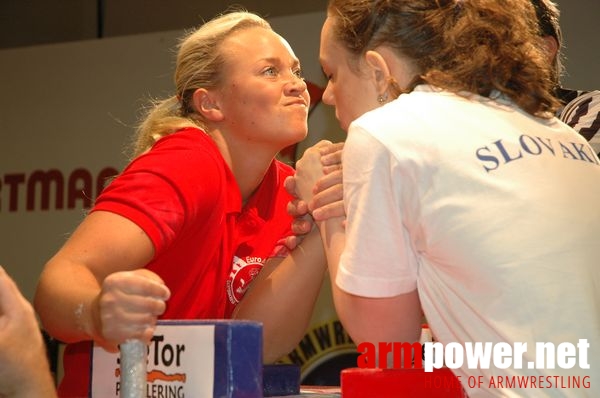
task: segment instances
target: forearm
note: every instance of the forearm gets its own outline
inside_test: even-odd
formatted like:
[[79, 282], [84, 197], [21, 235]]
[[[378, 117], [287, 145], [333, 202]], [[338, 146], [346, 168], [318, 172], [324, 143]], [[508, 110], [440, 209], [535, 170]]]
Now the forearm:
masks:
[[112, 213], [99, 211], [90, 213], [55, 256], [46, 264], [37, 288], [34, 304], [47, 331], [54, 337], [65, 342], [93, 340], [109, 351], [114, 351], [121, 342], [131, 338], [150, 339], [157, 316], [164, 312], [170, 291], [158, 275], [144, 268], [154, 255], [153, 245], [149, 237], [138, 225], [123, 217]]
[[339, 263], [341, 255], [344, 249], [345, 241], [345, 230], [343, 223], [346, 217], [334, 217], [326, 220], [317, 222], [324, 248], [331, 282], [332, 292], [334, 292], [338, 288], [335, 282]]
[[97, 298], [100, 291], [100, 285], [91, 273], [82, 267], [59, 259], [54, 257], [46, 266], [40, 277], [34, 300], [34, 306], [46, 331], [56, 339], [68, 343], [94, 339], [97, 334], [97, 326], [99, 322], [97, 311]]
[[27, 353], [22, 353], [20, 359], [21, 363], [14, 363], [11, 372], [13, 373], [12, 377], [2, 374], [6, 379], [2, 380], [0, 390], [0, 397], [9, 398], [56, 398], [56, 393], [55, 382], [50, 371], [45, 350], [40, 349]]
[[[13, 393], [6, 396], [8, 398], [38, 398], [42, 397], [47, 398], [53, 398], [57, 397], [55, 384], [48, 366], [43, 366], [39, 372], [31, 372], [31, 378], [15, 386], [17, 390]], [[40, 357], [40, 360], [45, 360], [45, 357]]]
[[263, 323], [263, 350], [265, 363], [273, 362], [291, 351], [298, 343], [306, 332], [326, 271], [326, 262], [319, 232], [315, 229], [306, 236], [301, 244], [289, 255], [278, 264], [267, 264], [254, 282], [242, 301], [237, 307], [233, 315], [234, 319], [250, 319], [259, 321]]
[[339, 217], [319, 222], [319, 227], [325, 247], [331, 282], [332, 293], [336, 311], [342, 323], [354, 342], [359, 343], [363, 341], [378, 342], [404, 341], [409, 342], [417, 341], [420, 335], [422, 314], [420, 303], [417, 291], [392, 297], [380, 298], [372, 298], [353, 295], [341, 289], [336, 283], [336, 278], [341, 257], [345, 244], [345, 229], [342, 223], [345, 218]]
[[55, 397], [54, 381], [51, 375], [47, 358], [46, 347], [31, 305], [22, 295], [14, 281], [7, 275], [2, 266], [0, 266], [0, 397], [20, 398]]

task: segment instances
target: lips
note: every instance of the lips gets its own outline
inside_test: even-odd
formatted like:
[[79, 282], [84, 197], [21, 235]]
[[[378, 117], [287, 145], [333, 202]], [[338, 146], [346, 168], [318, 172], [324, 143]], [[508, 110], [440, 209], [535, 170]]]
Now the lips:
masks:
[[285, 104], [286, 106], [301, 105], [305, 107], [308, 107], [308, 105], [306, 101], [302, 99], [298, 99], [298, 100], [291, 101]]

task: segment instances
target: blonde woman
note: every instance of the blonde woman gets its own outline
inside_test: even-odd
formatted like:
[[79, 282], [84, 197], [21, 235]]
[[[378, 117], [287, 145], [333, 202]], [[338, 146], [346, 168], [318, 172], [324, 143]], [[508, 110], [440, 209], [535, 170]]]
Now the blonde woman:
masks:
[[[152, 109], [138, 131], [137, 156], [98, 198], [93, 209], [54, 257], [45, 266], [35, 295], [35, 305], [45, 328], [52, 336], [69, 344], [65, 356], [65, 376], [59, 390], [60, 397], [87, 397], [90, 341], [112, 350], [128, 338], [150, 340], [157, 319], [241, 318], [258, 320], [264, 323], [264, 361], [271, 362], [290, 351], [302, 338], [327, 267], [319, 234], [310, 234], [294, 252], [288, 253], [283, 241], [291, 234], [286, 205], [291, 198], [283, 188], [283, 180], [294, 171], [274, 158], [280, 150], [306, 137], [309, 96], [299, 62], [288, 43], [274, 31], [264, 19], [247, 12], [233, 12], [209, 21], [181, 41], [177, 59], [174, 95]], [[245, 301], [244, 296], [254, 278], [252, 293]]]

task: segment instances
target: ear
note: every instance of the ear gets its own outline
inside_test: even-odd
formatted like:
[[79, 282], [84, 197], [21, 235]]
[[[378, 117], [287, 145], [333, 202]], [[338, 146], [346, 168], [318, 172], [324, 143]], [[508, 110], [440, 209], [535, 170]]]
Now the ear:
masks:
[[549, 35], [548, 36], [544, 36], [542, 37], [544, 45], [544, 47], [548, 56], [548, 60], [553, 63], [556, 58], [557, 54], [558, 54], [559, 48], [557, 40], [553, 37]]
[[197, 113], [201, 114], [206, 120], [217, 122], [223, 120], [224, 116], [219, 106], [218, 102], [217, 97], [214, 92], [202, 88], [196, 90], [193, 94], [192, 99], [193, 106]]
[[385, 59], [382, 54], [377, 51], [373, 50], [368, 50], [365, 55], [365, 59], [366, 63], [370, 69], [369, 74], [371, 75], [376, 86], [376, 89], [379, 94], [384, 94], [388, 88], [389, 79], [391, 74], [390, 69]]

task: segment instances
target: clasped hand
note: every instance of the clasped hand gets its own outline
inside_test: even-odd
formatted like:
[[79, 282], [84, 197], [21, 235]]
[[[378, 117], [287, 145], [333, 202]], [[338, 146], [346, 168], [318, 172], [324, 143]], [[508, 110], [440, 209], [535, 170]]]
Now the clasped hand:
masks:
[[293, 217], [292, 230], [296, 236], [289, 237], [286, 244], [293, 248], [299, 244], [303, 235], [307, 234], [314, 227], [314, 221], [323, 221], [333, 217], [345, 217], [343, 202], [342, 171], [342, 157], [343, 143], [332, 143], [324, 139], [305, 151], [302, 157], [296, 164], [296, 174], [286, 179], [285, 184], [286, 190], [296, 198], [288, 204], [288, 213]]

